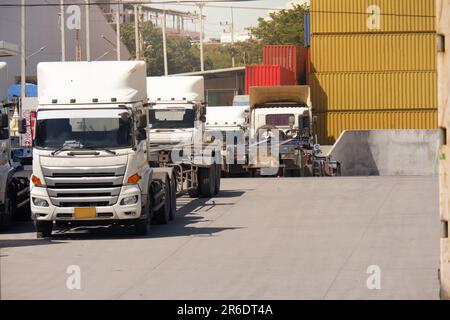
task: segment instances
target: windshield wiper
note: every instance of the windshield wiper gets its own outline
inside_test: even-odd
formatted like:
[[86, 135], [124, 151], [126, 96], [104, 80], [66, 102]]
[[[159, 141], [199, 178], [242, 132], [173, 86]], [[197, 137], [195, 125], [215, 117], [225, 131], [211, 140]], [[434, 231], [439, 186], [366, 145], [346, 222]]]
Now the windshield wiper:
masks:
[[61, 147], [57, 149], [52, 152], [51, 151], [51, 155], [55, 155], [59, 153], [60, 152], [74, 149], [76, 147], [80, 148], [80, 142], [73, 140], [75, 141], [70, 140], [72, 141], [66, 141]]
[[52, 152], [51, 151], [51, 155], [55, 155], [63, 151], [71, 150], [74, 149], [70, 146], [64, 145], [63, 146], [57, 149]]
[[115, 155], [117, 154], [116, 152], [107, 148], [93, 145], [89, 145], [87, 146], [83, 146], [83, 149], [88, 149], [93, 150], [97, 149], [105, 151], [108, 153]]

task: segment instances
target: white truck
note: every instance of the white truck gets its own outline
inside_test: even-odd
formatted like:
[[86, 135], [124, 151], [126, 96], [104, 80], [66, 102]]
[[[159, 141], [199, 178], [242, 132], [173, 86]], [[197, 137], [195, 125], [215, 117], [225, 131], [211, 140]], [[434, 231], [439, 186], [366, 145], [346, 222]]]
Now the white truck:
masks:
[[239, 106], [207, 106], [206, 123], [206, 130], [215, 131], [219, 131], [223, 137], [222, 160], [221, 168], [224, 176], [227, 176], [231, 174], [239, 174], [246, 173], [245, 165], [247, 164], [247, 157], [246, 152], [248, 141], [248, 117], [249, 107], [245, 105]]
[[200, 76], [164, 76], [160, 77], [148, 77], [147, 81], [149, 101], [148, 116], [148, 137], [149, 161], [152, 168], [169, 168], [174, 171], [176, 178], [177, 195], [188, 193], [191, 197], [205, 196], [203, 197], [212, 197], [220, 191], [220, 154], [219, 144], [206, 134], [205, 130], [206, 112], [206, 106], [204, 102], [204, 79]]
[[[268, 175], [315, 176], [331, 176], [337, 174], [339, 170], [339, 164], [333, 161], [329, 157], [320, 155], [320, 145], [314, 144], [313, 131], [313, 120], [309, 86], [281, 86], [277, 87], [250, 87], [250, 131], [249, 135], [250, 139], [249, 148], [253, 147], [256, 152], [249, 151], [248, 170], [254, 175], [259, 170], [263, 175], [265, 170]], [[275, 154], [272, 150], [277, 150]]]
[[19, 213], [23, 214], [29, 202], [29, 182], [26, 176], [21, 175], [23, 167], [19, 162], [13, 162], [11, 155], [11, 147], [9, 130], [8, 103], [6, 98], [8, 85], [7, 78], [7, 64], [4, 62], [0, 62], [0, 230], [5, 230], [10, 226], [11, 222]]
[[153, 219], [163, 224], [174, 218], [176, 208], [175, 191], [171, 182], [174, 176], [170, 168], [152, 169], [147, 162], [146, 125], [146, 112], [147, 94], [145, 61], [122, 61], [118, 62], [51, 62], [38, 64], [38, 103], [33, 154], [33, 171], [31, 179], [31, 210], [38, 237], [50, 237], [54, 224], [71, 228], [83, 225], [133, 225], [137, 235], [146, 234]]

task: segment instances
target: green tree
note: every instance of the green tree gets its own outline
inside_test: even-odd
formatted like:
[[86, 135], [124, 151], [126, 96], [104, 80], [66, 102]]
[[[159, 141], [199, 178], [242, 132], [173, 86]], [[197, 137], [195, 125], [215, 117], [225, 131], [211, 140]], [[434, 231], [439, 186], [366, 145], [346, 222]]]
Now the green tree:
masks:
[[[167, 53], [169, 73], [179, 73], [197, 71], [200, 69], [199, 55], [190, 41], [186, 38], [174, 36], [167, 36]], [[147, 64], [147, 74], [153, 76], [164, 75], [163, 41], [162, 32], [160, 28], [155, 27], [151, 22], [143, 22], [142, 32], [145, 50], [144, 54], [144, 58]], [[135, 49], [135, 32], [133, 23], [125, 23], [121, 30], [121, 36], [122, 40], [130, 52], [133, 57], [136, 54]]]
[[270, 19], [259, 18], [257, 27], [251, 29], [252, 34], [264, 44], [291, 44], [304, 45], [304, 19], [305, 13], [309, 12], [309, 7], [306, 5], [293, 5], [293, 9], [286, 9], [276, 12], [270, 13]]

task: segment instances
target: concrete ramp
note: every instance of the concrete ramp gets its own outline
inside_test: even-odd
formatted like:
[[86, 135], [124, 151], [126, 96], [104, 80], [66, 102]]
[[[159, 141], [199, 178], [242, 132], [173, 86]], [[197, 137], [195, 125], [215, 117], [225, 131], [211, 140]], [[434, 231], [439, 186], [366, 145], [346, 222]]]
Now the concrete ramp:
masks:
[[439, 130], [363, 130], [359, 131], [344, 131], [328, 153], [334, 159], [341, 163], [342, 176], [428, 176], [437, 174], [437, 163], [439, 148]]

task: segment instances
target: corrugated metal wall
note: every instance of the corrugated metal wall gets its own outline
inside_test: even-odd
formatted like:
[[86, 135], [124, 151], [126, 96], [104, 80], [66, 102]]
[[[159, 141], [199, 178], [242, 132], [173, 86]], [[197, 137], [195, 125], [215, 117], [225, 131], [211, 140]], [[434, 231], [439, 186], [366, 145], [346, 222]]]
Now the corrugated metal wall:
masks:
[[317, 133], [320, 138], [320, 143], [325, 144], [332, 144], [344, 130], [355, 130], [380, 129], [393, 129], [432, 128], [436, 128], [437, 110], [433, 109], [429, 110], [417, 110], [395, 111], [331, 111], [324, 113], [315, 113], [318, 118], [318, 122], [327, 125], [319, 125]]
[[437, 76], [435, 71], [410, 71], [406, 72], [394, 72], [330, 73], [314, 73], [311, 78], [313, 109], [317, 112], [321, 112], [343, 110], [390, 110], [427, 109], [437, 109]]
[[427, 71], [436, 69], [436, 53], [432, 49], [436, 42], [436, 37], [435, 33], [407, 33], [405, 34], [380, 34], [360, 35], [356, 34], [336, 35], [326, 35], [314, 36], [312, 44], [314, 72], [359, 72], [412, 70], [416, 71], [420, 70]]
[[333, 143], [343, 130], [358, 129], [428, 129], [437, 127], [437, 80], [435, 0], [311, 0], [311, 80], [312, 100], [314, 111], [318, 118], [319, 143]]
[[[434, 32], [436, 28], [435, 13], [436, 7], [435, 0], [311, 0], [311, 6], [312, 18], [311, 22], [312, 34], [363, 33], [391, 33], [414, 32]], [[380, 8], [380, 28], [372, 28], [377, 21], [375, 14], [377, 13]]]

